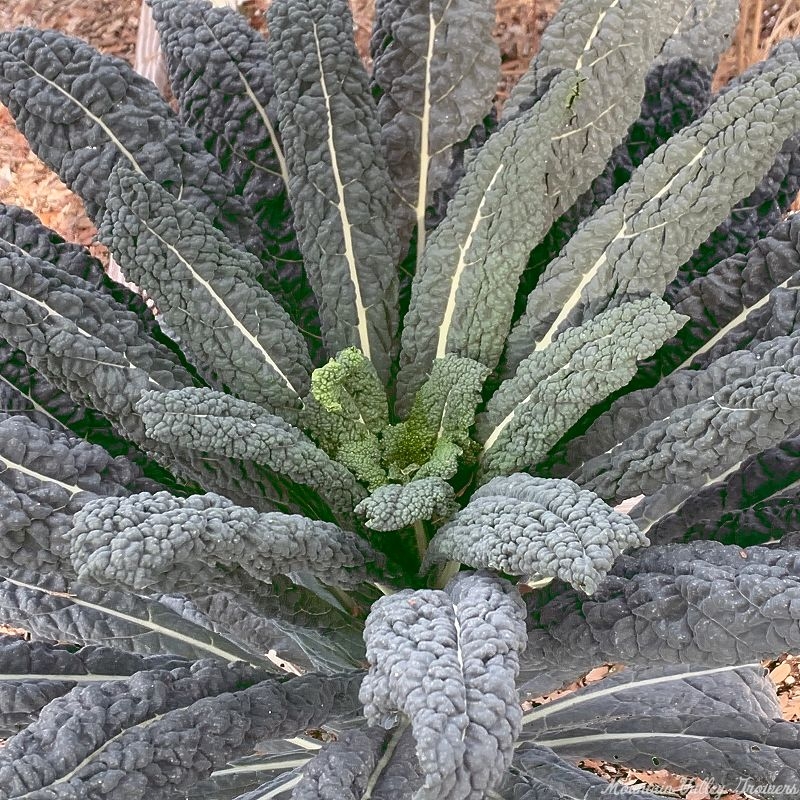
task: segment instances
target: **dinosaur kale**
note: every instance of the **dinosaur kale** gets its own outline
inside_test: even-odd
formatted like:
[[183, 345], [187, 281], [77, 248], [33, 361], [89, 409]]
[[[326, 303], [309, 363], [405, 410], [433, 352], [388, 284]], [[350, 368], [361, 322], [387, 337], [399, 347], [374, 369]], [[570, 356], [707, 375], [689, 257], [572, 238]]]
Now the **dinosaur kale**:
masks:
[[[800, 567], [795, 549], [800, 448], [799, 225], [782, 217], [800, 182], [800, 44], [789, 41], [714, 96], [710, 76], [737, 20], [735, 0], [564, 0], [502, 114], [491, 103], [499, 72], [491, 0], [378, 0], [369, 74], [354, 44], [346, 0], [272, 0], [265, 39], [236, 12], [201, 0], [148, 0], [165, 53], [176, 110], [126, 64], [62, 33], [25, 28], [0, 34], [0, 97], [37, 154], [81, 197], [113, 259], [158, 309], [109, 279], [86, 249], [64, 241], [22, 208], [0, 207], [0, 623], [24, 628], [31, 640], [0, 639], [0, 800], [222, 800], [311, 799], [468, 800], [603, 795], [608, 785], [577, 766], [582, 756], [671, 769], [764, 797], [800, 780], [800, 727], [785, 720], [757, 662], [800, 644]], [[598, 683], [546, 705], [521, 703], [609, 660], [625, 667]]]

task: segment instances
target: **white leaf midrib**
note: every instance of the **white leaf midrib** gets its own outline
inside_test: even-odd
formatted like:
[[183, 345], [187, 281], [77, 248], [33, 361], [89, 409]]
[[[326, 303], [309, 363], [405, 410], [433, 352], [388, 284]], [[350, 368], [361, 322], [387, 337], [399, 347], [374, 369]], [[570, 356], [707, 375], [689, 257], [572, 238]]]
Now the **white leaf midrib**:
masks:
[[231, 322], [247, 342], [257, 350], [268, 365], [282, 380], [294, 395], [299, 396], [298, 392], [292, 384], [290, 380], [255, 336], [233, 312], [209, 282], [201, 276], [175, 246], [166, 241], [150, 224], [147, 220], [137, 215], [138, 219], [145, 229], [159, 241], [188, 270], [192, 277], [210, 296], [216, 305]]
[[[629, 225], [642, 211], [647, 204], [659, 199], [667, 193], [678, 178], [702, 159], [707, 152], [709, 146], [705, 145], [686, 163], [679, 166], [660, 189], [650, 197], [645, 198], [641, 204], [637, 204], [635, 211], [624, 218], [623, 223], [617, 232], [605, 245], [602, 253], [590, 267], [582, 274], [579, 282], [569, 297], [563, 304], [559, 313], [535, 346], [534, 351], [544, 350], [553, 341], [559, 328], [578, 304], [583, 290], [607, 262], [609, 248], [616, 242], [623, 239], [634, 240], [645, 231], [639, 231], [629, 232]], [[674, 220], [667, 220], [664, 225], [672, 224]], [[585, 230], [591, 230], [589, 226]]]
[[54, 88], [76, 105], [96, 124], [105, 132], [109, 139], [128, 161], [137, 172], [143, 175], [145, 174], [141, 167], [130, 152], [106, 123], [99, 117], [92, 112], [73, 95], [71, 94], [54, 81], [47, 78], [34, 68], [26, 63], [27, 67], [42, 80]]
[[545, 718], [550, 715], [603, 697], [652, 686], [733, 671], [746, 668], [761, 667], [758, 662], [728, 666], [699, 669], [678, 673], [647, 678], [597, 689], [580, 694], [574, 694], [558, 700], [537, 707], [523, 716], [522, 721], [523, 726], [533, 721]]
[[[34, 471], [23, 465], [12, 461], [0, 454], [0, 463], [6, 466], [7, 470], [13, 470], [44, 483], [52, 483], [66, 490], [72, 496], [85, 491], [89, 491], [83, 489], [79, 486], [66, 483], [59, 480]], [[0, 472], [0, 476], [4, 473]]]
[[430, 141], [432, 74], [432, 63], [434, 55], [435, 38], [438, 25], [435, 20], [433, 13], [429, 12], [429, 22], [428, 37], [425, 60], [423, 99], [423, 105], [420, 122], [419, 174], [417, 184], [417, 196], [415, 206], [418, 256], [417, 260], [419, 265], [425, 248], [426, 238], [426, 231], [425, 220], [427, 205], [428, 182], [431, 158], [430, 149]]
[[465, 260], [483, 221], [492, 215], [483, 213], [489, 200], [494, 184], [506, 165], [500, 162], [494, 172], [474, 213], [470, 228], [463, 243], [455, 242], [458, 249], [458, 257], [450, 283], [447, 301], [437, 340], [436, 358], [443, 358], [447, 353], [447, 342], [450, 329], [456, 309], [456, 298], [464, 272], [470, 264]]
[[795, 271], [780, 284], [774, 287], [751, 305], [742, 307], [742, 311], [722, 327], [707, 341], [689, 355], [681, 364], [676, 367], [675, 371], [686, 368], [700, 355], [708, 351], [726, 335], [745, 321], [754, 312], [768, 303], [776, 290], [792, 288], [800, 291], [800, 286], [788, 287], [789, 282], [798, 275]]
[[[161, 625], [148, 618], [146, 619], [122, 612], [109, 606], [105, 606], [87, 601], [71, 593], [51, 590], [0, 574], [0, 579], [19, 587], [27, 589], [50, 596], [62, 598], [76, 605], [100, 612], [132, 624], [139, 627], [181, 642], [187, 644], [196, 649], [205, 651], [226, 661], [233, 662], [242, 660], [242, 653], [230, 653], [220, 647], [189, 636]], [[251, 666], [264, 666], [257, 661], [251, 661]], [[202, 630], [210, 635], [211, 631]]]
[[222, 51], [228, 55], [230, 62], [237, 74], [247, 95], [265, 126], [279, 165], [280, 174], [287, 189], [289, 185], [289, 176], [288, 169], [283, 151], [275, 129], [264, 106], [259, 100], [255, 92], [236, 61], [230, 55], [218, 38], [209, 24], [204, 21], [204, 26]]
[[320, 84], [326, 108], [327, 146], [331, 162], [331, 168], [337, 194], [336, 208], [340, 218], [344, 242], [344, 256], [347, 263], [351, 283], [353, 287], [357, 318], [357, 329], [360, 349], [367, 358], [371, 358], [366, 307], [363, 300], [352, 233], [352, 227], [345, 201], [344, 188], [334, 141], [334, 124], [331, 103], [331, 98], [326, 77], [318, 32], [317, 23], [312, 21], [313, 32], [320, 76]]

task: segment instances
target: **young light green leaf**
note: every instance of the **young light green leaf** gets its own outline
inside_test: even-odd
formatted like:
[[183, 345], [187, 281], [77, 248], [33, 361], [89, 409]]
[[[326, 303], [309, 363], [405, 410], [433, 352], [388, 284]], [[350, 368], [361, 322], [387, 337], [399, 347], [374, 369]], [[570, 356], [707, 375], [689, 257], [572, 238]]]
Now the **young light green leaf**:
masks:
[[381, 449], [378, 436], [388, 424], [388, 406], [385, 391], [371, 362], [356, 348], [347, 348], [326, 364], [313, 372], [311, 394], [305, 398], [300, 423], [327, 453], [346, 468], [371, 490], [386, 482], [386, 474], [381, 459]]
[[469, 434], [475, 419], [475, 409], [481, 401], [481, 389], [489, 371], [484, 365], [470, 359], [450, 354], [434, 361], [429, 378], [419, 390], [406, 420], [390, 427], [383, 434], [382, 444], [385, 459], [390, 465], [390, 479], [405, 482], [411, 477], [418, 478], [436, 477], [446, 480], [453, 479], [460, 465], [474, 459], [476, 447]]

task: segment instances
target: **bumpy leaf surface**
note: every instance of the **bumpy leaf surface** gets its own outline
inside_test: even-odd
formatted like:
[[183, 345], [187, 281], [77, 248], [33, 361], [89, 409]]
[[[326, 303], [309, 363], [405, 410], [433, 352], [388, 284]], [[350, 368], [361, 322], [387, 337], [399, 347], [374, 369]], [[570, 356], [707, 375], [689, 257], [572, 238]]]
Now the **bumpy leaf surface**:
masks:
[[38, 425], [24, 416], [0, 413], [0, 556], [5, 564], [30, 569], [69, 571], [67, 534], [71, 526], [72, 516], [87, 502], [97, 496], [126, 496], [141, 480], [141, 473], [135, 465], [122, 457], [113, 458], [103, 449], [58, 430], [52, 430]]
[[302, 778], [292, 793], [292, 800], [361, 800], [366, 796], [376, 800], [408, 800], [422, 782], [414, 749], [414, 741], [408, 726], [400, 726], [389, 733], [378, 727], [348, 731], [340, 739], [324, 748], [304, 769]]
[[740, 379], [735, 378], [705, 399], [683, 405], [670, 414], [639, 429], [610, 451], [588, 461], [572, 474], [574, 479], [608, 500], [619, 500], [657, 491], [667, 483], [698, 487], [736, 465], [751, 454], [775, 445], [800, 426], [800, 356], [792, 355], [782, 363], [769, 364]]
[[354, 509], [356, 513], [365, 517], [365, 524], [374, 531], [390, 531], [399, 530], [420, 521], [449, 516], [458, 507], [455, 501], [455, 492], [451, 485], [438, 476], [411, 480], [408, 484], [388, 484], [377, 489]]
[[[51, 287], [35, 270], [36, 262], [13, 254], [0, 254], [0, 334], [11, 347], [19, 349], [25, 356], [29, 364], [58, 389], [66, 393], [78, 404], [98, 411], [136, 443], [146, 443], [144, 428], [131, 407], [142, 391], [159, 386], [145, 371], [137, 367], [124, 354], [113, 350], [102, 340], [80, 327], [81, 323], [93, 325], [94, 320], [73, 320], [64, 315], [82, 307], [77, 300], [72, 302], [69, 292], [50, 291]], [[97, 322], [97, 332], [115, 337], [113, 331]]]
[[474, 424], [476, 407], [481, 401], [481, 389], [489, 371], [484, 365], [470, 359], [449, 354], [434, 361], [428, 378], [419, 390], [406, 420], [385, 431], [382, 440], [385, 460], [392, 465], [390, 477], [396, 480], [403, 480], [412, 475], [418, 478], [437, 477], [447, 480], [453, 478], [460, 466], [474, 459], [476, 447], [470, 437], [470, 430]]
[[744, 548], [712, 542], [694, 542], [682, 545], [652, 546], [630, 556], [622, 555], [595, 595], [587, 600], [573, 590], [555, 587], [552, 593], [528, 594], [528, 648], [520, 659], [526, 676], [537, 674], [527, 685], [533, 694], [548, 692], [597, 664], [622, 662], [631, 665], [650, 665], [667, 662], [709, 666], [737, 665], [792, 651], [800, 645], [800, 588], [797, 553], [756, 547]]
[[[56, 291], [51, 299], [48, 284], [36, 275], [31, 260], [0, 254], [0, 269], [4, 278], [0, 283], [0, 335], [12, 346], [23, 352], [31, 367], [44, 375], [50, 384], [68, 395], [76, 404], [93, 409], [111, 421], [114, 429], [152, 454], [186, 483], [220, 491], [232, 499], [265, 510], [301, 510], [316, 517], [330, 514], [318, 498], [289, 498], [285, 485], [278, 476], [223, 457], [209, 459], [172, 445], [167, 446], [148, 438], [140, 415], [134, 411], [134, 405], [146, 390], [159, 387], [157, 383], [125, 355], [110, 349], [105, 342], [81, 328], [81, 324], [94, 325], [92, 320], [71, 320], [65, 315], [83, 307], [70, 300], [70, 294]], [[118, 340], [119, 334], [98, 322], [96, 332]], [[139, 348], [133, 347], [130, 356], [138, 356]]]
[[555, 79], [540, 104], [492, 135], [470, 162], [445, 219], [429, 239], [415, 274], [409, 311], [404, 320], [398, 391], [400, 409], [406, 408], [429, 373], [434, 360], [451, 353], [470, 358], [493, 368], [501, 355], [504, 339], [510, 326], [514, 295], [531, 248], [545, 233], [553, 218], [542, 199], [547, 191], [546, 179], [551, 138], [560, 131], [569, 112], [568, 101], [579, 82], [575, 73], [566, 72]]
[[413, 226], [417, 228], [417, 252], [424, 250], [426, 209], [448, 176], [453, 145], [467, 138], [474, 126], [479, 124], [491, 105], [499, 73], [499, 52], [492, 36], [495, 19], [493, 3], [482, 0], [379, 0], [376, 9], [376, 24], [371, 41], [373, 93], [377, 94], [382, 140], [387, 157], [387, 164], [398, 198], [398, 228], [402, 244], [407, 242]]
[[414, 796], [418, 800], [446, 797], [479, 799], [499, 781], [510, 762], [521, 715], [513, 683], [517, 673], [517, 652], [525, 646], [522, 606], [515, 589], [506, 581], [485, 575], [457, 577], [445, 590], [407, 590], [380, 599], [373, 606], [366, 623], [365, 638], [371, 669], [362, 686], [361, 698], [368, 721], [377, 724], [398, 710], [410, 718], [425, 783]]
[[0, 34], [0, 102], [6, 105], [36, 154], [84, 201], [88, 214], [98, 222], [107, 198], [111, 169], [120, 161], [162, 185], [207, 216], [235, 241], [251, 242], [254, 230], [240, 201], [232, 196], [231, 187], [220, 173], [218, 164], [191, 132], [181, 127], [169, 105], [163, 100], [151, 82], [134, 72], [128, 62], [99, 52], [84, 42], [56, 31], [38, 31], [29, 27]]
[[[45, 797], [72, 795], [112, 799], [121, 795], [132, 800], [167, 800], [223, 766], [231, 758], [249, 753], [260, 739], [293, 737], [305, 730], [355, 713], [360, 675], [334, 677], [306, 676], [285, 681], [263, 680], [263, 673], [239, 666], [222, 667], [214, 662], [200, 661], [191, 668], [140, 672], [124, 683], [109, 683], [77, 689], [53, 702], [33, 725], [9, 741], [0, 756], [0, 799], [9, 800], [33, 792]], [[92, 725], [86, 725], [85, 713], [92, 714]]]
[[392, 212], [388, 174], [381, 152], [377, 110], [369, 94], [367, 77], [353, 42], [353, 18], [347, 0], [276, 0], [269, 8], [269, 50], [274, 73], [279, 123], [290, 175], [289, 192], [295, 216], [295, 225], [307, 273], [320, 307], [323, 340], [330, 354], [355, 345], [370, 359], [384, 382], [388, 379], [398, 325], [396, 263], [400, 255]]
[[548, 160], [547, 193], [540, 201], [549, 207], [552, 218], [566, 211], [604, 168], [614, 148], [625, 136], [629, 127], [639, 116], [647, 72], [665, 40], [675, 31], [689, 4], [688, 0], [564, 0], [542, 36], [539, 50], [529, 70], [515, 86], [504, 109], [504, 116], [511, 117], [527, 106], [526, 97], [539, 95], [542, 86], [556, 70], [576, 71], [582, 82], [570, 104], [568, 124], [547, 144], [552, 153]]
[[265, 654], [305, 671], [319, 671], [329, 674], [364, 666], [364, 646], [360, 622], [282, 576], [276, 576], [270, 585], [258, 584], [245, 575], [241, 587], [238, 591], [194, 590], [191, 601], [181, 594], [159, 595], [158, 601], [187, 620], [239, 644], [243, 651]]
[[695, 367], [704, 366], [712, 360], [759, 339], [769, 338], [763, 329], [767, 327], [773, 336], [791, 332], [794, 318], [784, 300], [795, 293], [800, 269], [800, 216], [794, 215], [779, 223], [745, 255], [736, 254], [718, 263], [704, 275], [681, 289], [667, 292], [666, 296], [671, 305], [679, 312], [690, 316], [690, 322], [657, 355], [657, 363], [645, 365], [648, 375], [691, 364]]
[[680, 369], [662, 378], [656, 386], [631, 392], [614, 401], [608, 411], [599, 416], [582, 436], [571, 440], [564, 449], [564, 460], [575, 469], [612, 449], [652, 424], [662, 423], [685, 407], [694, 406], [738, 385], [749, 379], [757, 379], [761, 370], [783, 366], [794, 356], [800, 355], [800, 336], [777, 336], [747, 350], [737, 350], [721, 357], [701, 369]]
[[610, 295], [662, 294], [678, 269], [695, 248], [727, 214], [731, 205], [750, 191], [772, 163], [784, 140], [797, 129], [800, 88], [800, 64], [767, 63], [764, 71], [736, 89], [721, 96], [701, 118], [668, 141], [635, 171], [629, 183], [604, 204], [570, 241], [558, 259], [550, 263], [528, 300], [526, 311], [510, 335], [506, 352], [507, 370], [513, 370], [533, 349], [542, 349], [550, 343], [565, 321], [591, 318], [608, 304]]
[[528, 713], [523, 735], [569, 758], [584, 757], [605, 758], [613, 752], [613, 760], [640, 769], [660, 768], [689, 775], [699, 775], [715, 786], [726, 787], [768, 798], [778, 798], [784, 793], [777, 787], [795, 785], [800, 779], [800, 727], [784, 721], [772, 686], [759, 665], [737, 669], [655, 668], [625, 670], [591, 687], [580, 689], [567, 699], [547, 704]]
[[[609, 783], [588, 770], [580, 768], [561, 758], [548, 747], [527, 743], [519, 746], [515, 753], [514, 765], [505, 778], [499, 790], [503, 800], [602, 800], [609, 795]], [[625, 796], [631, 800], [655, 800], [659, 795], [636, 791], [626, 786]]]
[[262, 249], [259, 255], [265, 267], [258, 280], [281, 304], [304, 334], [311, 350], [319, 350], [319, 323], [317, 306], [300, 258], [287, 194], [288, 174], [279, 139], [273, 99], [273, 81], [265, 39], [252, 28], [245, 17], [232, 8], [218, 8], [204, 0], [188, 3], [184, 0], [149, 0], [161, 47], [165, 55], [171, 88], [177, 100], [180, 119], [194, 130], [217, 160], [261, 232]]
[[439, 530], [428, 548], [427, 561], [456, 560], [477, 568], [489, 568], [532, 580], [557, 577], [592, 595], [618, 555], [628, 549], [645, 546], [649, 543], [629, 517], [610, 508], [593, 493], [582, 489], [572, 481], [541, 478], [517, 473], [507, 478], [496, 478], [476, 491], [465, 508]]
[[593, 180], [591, 185], [553, 225], [543, 240], [533, 249], [522, 277], [517, 297], [515, 320], [524, 310], [525, 301], [547, 264], [554, 259], [573, 235], [582, 221], [592, 215], [609, 197], [629, 180], [631, 175], [644, 159], [677, 132], [700, 116], [710, 106], [713, 73], [690, 58], [677, 58], [652, 66], [645, 79], [645, 92], [639, 116], [630, 128], [626, 137], [613, 151], [603, 171]]
[[370, 564], [380, 563], [380, 557], [364, 540], [329, 523], [311, 520], [298, 515], [260, 514], [253, 509], [236, 506], [225, 498], [211, 493], [179, 499], [165, 491], [154, 494], [140, 493], [129, 498], [108, 498], [87, 503], [75, 517], [70, 535], [72, 561], [80, 579], [103, 584], [117, 584], [140, 591], [156, 587], [163, 592], [201, 586], [220, 572], [216, 585], [225, 585], [224, 573], [233, 571], [229, 578], [235, 590], [235, 572], [240, 569], [266, 584], [271, 576], [303, 569], [330, 584], [345, 586], [355, 585], [367, 579]]
[[381, 448], [377, 436], [388, 424], [388, 407], [385, 389], [370, 361], [357, 348], [346, 348], [322, 367], [315, 370], [312, 375], [311, 394], [305, 398], [301, 418], [302, 425], [328, 454], [346, 468], [371, 490], [385, 483], [386, 475], [381, 459]]
[[308, 387], [311, 366], [304, 340], [286, 313], [248, 274], [247, 264], [256, 258], [232, 246], [205, 217], [155, 184], [124, 168], [117, 168], [111, 177], [107, 207], [100, 233], [128, 278], [145, 288], [170, 326], [178, 332], [186, 347], [204, 371], [247, 401], [291, 409]]
[[635, 374], [638, 360], [653, 354], [665, 340], [676, 333], [685, 318], [675, 313], [664, 301], [652, 296], [604, 311], [580, 327], [567, 329], [545, 350], [536, 350], [520, 364], [515, 377], [504, 382], [489, 402], [478, 426], [478, 435], [484, 442], [481, 463], [482, 474], [489, 477], [514, 472], [534, 466], [583, 414], [614, 391], [625, 386]]
[[280, 417], [267, 413], [259, 406], [210, 389], [188, 389], [171, 392], [148, 392], [136, 403], [136, 410], [140, 413], [149, 436], [166, 444], [174, 443], [191, 450], [253, 461], [298, 484], [308, 486], [319, 493], [335, 511], [346, 517], [350, 516], [355, 505], [365, 497], [365, 491], [345, 467], [332, 459], [301, 432]]
[[9, 300], [17, 299], [22, 303], [32, 301], [48, 314], [71, 321], [86, 338], [95, 337], [110, 349], [123, 356], [128, 363], [148, 373], [153, 384], [168, 389], [192, 385], [193, 380], [173, 351], [152, 337], [141, 317], [126, 308], [109, 293], [97, 290], [95, 286], [41, 259], [12, 252], [3, 252], [0, 247], [0, 284], [8, 293]]
[[157, 326], [152, 312], [147, 306], [143, 298], [124, 285], [116, 282], [105, 273], [102, 263], [90, 253], [88, 248], [64, 240], [59, 234], [47, 227], [32, 213], [22, 208], [0, 203], [0, 249], [6, 252], [10, 249], [20, 255], [26, 255], [48, 262], [61, 270], [90, 284], [94, 292], [101, 295], [110, 295], [116, 302], [135, 314], [144, 330], [177, 352], [175, 345], [163, 336]]
[[[772, 165], [750, 194], [735, 205], [726, 219], [721, 222], [681, 268], [669, 288], [669, 292], [679, 290], [702, 275], [722, 260], [736, 253], [747, 253], [759, 239], [778, 223], [789, 209], [800, 188], [800, 135], [790, 135], [783, 143]], [[759, 62], [732, 79], [720, 94], [736, 91], [743, 84], [777, 64], [794, 69], [800, 64], [800, 42], [796, 39], [786, 39], [774, 47], [768, 60]]]
[[700, 63], [712, 72], [716, 70], [720, 56], [730, 46], [739, 17], [739, 3], [735, 0], [692, 0], [678, 27], [664, 43], [655, 61], [657, 65], [676, 58], [690, 58]]
[[[800, 434], [795, 432], [772, 448], [768, 448], [748, 458], [738, 469], [694, 494], [670, 513], [662, 516], [648, 530], [648, 536], [656, 544], [703, 539], [710, 539], [742, 546], [764, 543], [777, 537], [797, 530], [800, 523], [800, 505], [797, 494], [800, 477]], [[638, 506], [630, 513], [639, 519]]]
[[138, 671], [154, 669], [170, 669], [180, 666], [190, 666], [184, 659], [167, 654], [141, 656], [109, 647], [86, 646], [79, 649], [73, 646], [43, 641], [26, 641], [16, 636], [0, 636], [0, 735], [7, 737], [34, 721], [40, 710], [52, 700], [65, 694], [77, 685], [112, 680], [124, 680]]
[[245, 661], [267, 668], [271, 664], [257, 652], [250, 651], [203, 627], [183, 618], [158, 602], [134, 595], [65, 581], [61, 576], [53, 574], [14, 573], [0, 575], [0, 623], [29, 630], [34, 637], [82, 645], [89, 644], [107, 645], [141, 654], [174, 653], [189, 659], [210, 658], [226, 661]]

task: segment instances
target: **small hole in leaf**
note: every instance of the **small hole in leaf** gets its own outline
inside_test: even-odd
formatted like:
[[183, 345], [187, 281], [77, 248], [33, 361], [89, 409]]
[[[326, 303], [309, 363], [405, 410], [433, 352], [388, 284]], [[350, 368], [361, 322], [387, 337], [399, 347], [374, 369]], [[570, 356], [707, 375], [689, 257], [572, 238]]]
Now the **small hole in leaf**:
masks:
[[656, 757], [652, 757], [652, 764], [657, 767], [661, 764], [660, 759]]
[[758, 745], [754, 744], [751, 747], [751, 751], [754, 752], [760, 752], [760, 748]]

